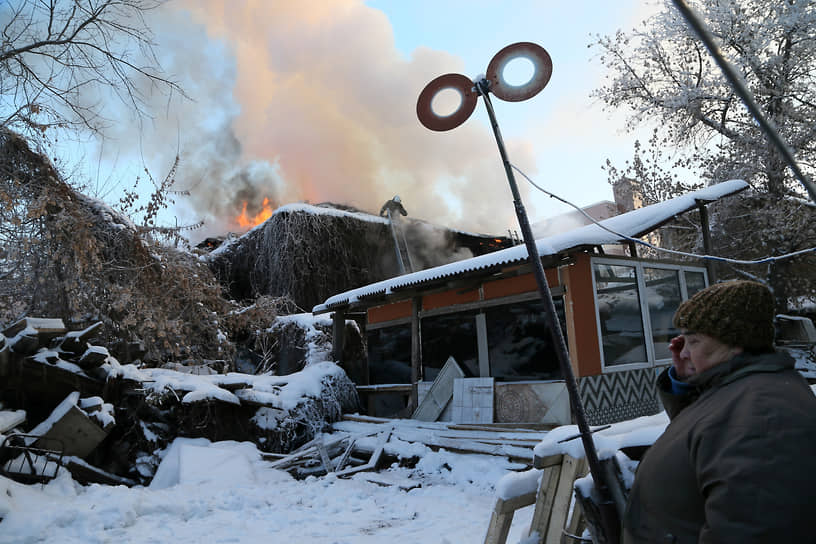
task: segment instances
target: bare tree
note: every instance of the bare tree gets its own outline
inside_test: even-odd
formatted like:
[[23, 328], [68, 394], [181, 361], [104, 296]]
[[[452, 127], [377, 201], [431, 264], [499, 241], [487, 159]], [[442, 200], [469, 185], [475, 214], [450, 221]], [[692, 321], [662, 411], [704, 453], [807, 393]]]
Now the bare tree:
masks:
[[182, 92], [178, 85], [164, 75], [155, 54], [151, 31], [145, 19], [146, 13], [161, 6], [165, 0], [11, 0], [0, 3], [0, 121], [0, 126], [12, 129], [36, 140], [46, 138], [50, 127], [85, 129], [95, 132], [104, 126], [103, 106], [110, 91], [140, 117], [147, 115], [145, 104], [148, 93], [156, 90], [169, 93]]

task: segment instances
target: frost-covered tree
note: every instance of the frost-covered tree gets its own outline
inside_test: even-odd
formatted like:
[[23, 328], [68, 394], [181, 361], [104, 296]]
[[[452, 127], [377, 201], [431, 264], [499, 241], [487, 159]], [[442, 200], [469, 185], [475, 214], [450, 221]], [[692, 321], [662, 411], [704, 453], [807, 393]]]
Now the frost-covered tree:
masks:
[[[609, 81], [593, 93], [611, 108], [627, 107], [631, 110], [630, 127], [645, 121], [659, 125], [665, 138], [660, 145], [672, 144], [690, 160], [688, 166], [696, 168], [701, 176], [714, 182], [736, 177], [746, 179], [756, 189], [781, 196], [798, 187], [780, 154], [764, 135], [709, 54], [671, 2], [666, 2], [664, 9], [630, 33], [617, 32], [613, 37], [599, 37], [594, 45], [601, 50], [600, 58], [610, 71]], [[816, 3], [811, 0], [697, 0], [690, 3], [706, 24], [729, 62], [739, 71], [760, 106], [794, 152], [804, 171], [812, 177], [816, 169]]]
[[[630, 112], [629, 129], [643, 124], [658, 127], [648, 146], [635, 149], [635, 159], [624, 167], [610, 165], [610, 175], [633, 177], [648, 189], [650, 184], [665, 190], [667, 178], [678, 192], [701, 179], [708, 184], [739, 177], [749, 182], [764, 205], [746, 207], [769, 216], [760, 218], [761, 228], [752, 229], [732, 215], [722, 216], [718, 226], [730, 225], [737, 230], [720, 237], [734, 242], [719, 249], [726, 254], [746, 258], [785, 253], [812, 245], [814, 238], [797, 234], [793, 229], [804, 225], [809, 233], [813, 211], [806, 203], [791, 204], [790, 199], [805, 195], [777, 149], [769, 141], [703, 45], [672, 2], [666, 1], [662, 10], [629, 33], [618, 32], [613, 36], [598, 36], [593, 45], [609, 72], [607, 81], [593, 93], [610, 109], [626, 108]], [[813, 179], [816, 169], [816, 2], [812, 0], [690, 0], [690, 4], [708, 28], [727, 60], [740, 74], [762, 110], [792, 150], [804, 174]], [[789, 263], [774, 266], [765, 273], [775, 290], [779, 306], [786, 306], [793, 289]], [[652, 168], [658, 179], [651, 179], [643, 159], [666, 153], [670, 149], [671, 160]], [[685, 180], [677, 178], [678, 167], [689, 173]], [[734, 208], [744, 212], [746, 205]], [[801, 216], [782, 215], [801, 212]]]

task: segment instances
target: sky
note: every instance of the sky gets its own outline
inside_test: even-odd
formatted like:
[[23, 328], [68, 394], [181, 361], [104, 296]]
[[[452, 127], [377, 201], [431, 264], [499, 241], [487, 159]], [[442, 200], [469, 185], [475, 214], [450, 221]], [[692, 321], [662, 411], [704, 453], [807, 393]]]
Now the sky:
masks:
[[[269, 209], [293, 202], [347, 204], [376, 214], [385, 201], [399, 194], [410, 216], [467, 231], [499, 235], [518, 228], [509, 187], [482, 102], [463, 125], [447, 132], [432, 132], [421, 125], [415, 115], [416, 100], [426, 84], [443, 73], [459, 73], [471, 78], [484, 74], [492, 56], [506, 45], [522, 41], [536, 42], [550, 53], [554, 68], [550, 83], [536, 96], [524, 102], [492, 101], [511, 162], [545, 188], [582, 207], [613, 197], [602, 165], [610, 157], [619, 165], [630, 156], [635, 135], [623, 133], [625, 116], [604, 111], [588, 94], [601, 83], [605, 71], [589, 46], [592, 37], [634, 27], [656, 9], [652, 2], [631, 0], [573, 2], [520, 0], [494, 1], [307, 0], [296, 3], [277, 1], [175, 0], [148, 15], [158, 57], [167, 74], [180, 83], [190, 99], [155, 92], [149, 104], [152, 118], [141, 123], [113, 102], [107, 106], [110, 125], [101, 144], [90, 144], [80, 155], [97, 195], [111, 201], [146, 166], [155, 180], [163, 179], [178, 152], [181, 158], [174, 188], [191, 194], [178, 197], [166, 225], [205, 222], [205, 226], [189, 234], [192, 240], [242, 229], [236, 222], [245, 202], [249, 218]], [[532, 223], [568, 211], [569, 207], [533, 190], [517, 175], [524, 202]]]

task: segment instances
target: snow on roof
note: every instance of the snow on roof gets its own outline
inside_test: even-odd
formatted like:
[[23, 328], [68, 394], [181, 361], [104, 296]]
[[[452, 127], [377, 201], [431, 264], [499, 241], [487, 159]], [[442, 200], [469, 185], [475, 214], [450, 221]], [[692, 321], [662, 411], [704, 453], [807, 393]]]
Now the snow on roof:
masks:
[[[317, 215], [328, 215], [348, 218], [375, 223], [388, 224], [389, 218], [360, 211], [349, 211], [326, 206], [318, 206], [302, 203], [292, 203], [281, 206], [275, 210], [270, 218], [280, 213], [302, 212]], [[266, 220], [239, 236], [229, 237], [215, 249], [199, 257], [200, 260], [206, 260], [225, 252], [231, 246], [248, 234], [264, 227]], [[496, 236], [438, 226], [418, 218], [409, 217], [408, 220], [428, 224], [440, 228], [445, 228], [455, 233], [469, 236], [494, 238]]]
[[343, 210], [331, 207], [315, 206], [302, 203], [294, 203], [281, 206], [273, 212], [273, 216], [279, 213], [286, 212], [302, 212], [320, 215], [330, 215], [338, 217], [350, 217], [359, 220], [380, 223], [388, 223], [388, 218], [377, 216], [363, 212], [356, 212]]
[[[528, 254], [525, 244], [385, 280], [335, 295], [313, 308], [313, 313], [323, 313], [335, 307], [351, 304], [365, 297], [380, 294], [388, 294], [400, 289], [464, 273], [528, 260]], [[604, 227], [629, 237], [638, 237], [652, 230], [673, 217], [697, 207], [699, 201], [710, 202], [746, 189], [749, 185], [743, 180], [730, 180], [659, 203], [634, 210], [599, 222]], [[595, 224], [590, 224], [571, 231], [540, 239], [535, 242], [539, 253], [543, 258], [583, 246], [595, 246], [621, 242], [625, 240]]]

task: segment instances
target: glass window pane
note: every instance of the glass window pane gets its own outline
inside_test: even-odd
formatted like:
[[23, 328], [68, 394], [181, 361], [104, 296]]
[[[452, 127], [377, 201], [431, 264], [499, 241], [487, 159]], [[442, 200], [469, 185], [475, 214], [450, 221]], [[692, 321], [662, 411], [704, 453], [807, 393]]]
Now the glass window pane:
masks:
[[646, 294], [652, 332], [652, 338], [655, 354], [655, 359], [659, 360], [671, 357], [668, 347], [670, 340], [679, 333], [672, 323], [674, 314], [682, 300], [678, 271], [654, 268], [644, 268], [644, 279], [646, 286]]
[[476, 312], [472, 311], [422, 318], [421, 323], [423, 381], [433, 381], [450, 356], [454, 357], [456, 361], [467, 377], [479, 377], [477, 335], [475, 318]]
[[601, 330], [604, 361], [606, 366], [643, 362], [647, 361], [640, 304], [634, 267], [629, 266], [594, 263], [596, 286], [597, 306]]
[[[557, 357], [544, 316], [545, 304], [539, 300], [535, 300], [487, 308], [485, 312], [491, 376], [498, 381], [551, 380], [562, 378]], [[562, 331], [566, 339], [563, 297], [556, 297], [554, 301]]]
[[705, 277], [703, 272], [689, 271], [685, 271], [685, 277], [688, 297], [690, 298], [697, 292], [706, 287], [705, 282]]
[[411, 325], [400, 325], [367, 331], [367, 340], [369, 375], [369, 384], [406, 384], [411, 383]]

